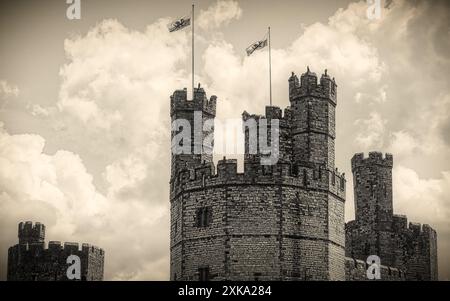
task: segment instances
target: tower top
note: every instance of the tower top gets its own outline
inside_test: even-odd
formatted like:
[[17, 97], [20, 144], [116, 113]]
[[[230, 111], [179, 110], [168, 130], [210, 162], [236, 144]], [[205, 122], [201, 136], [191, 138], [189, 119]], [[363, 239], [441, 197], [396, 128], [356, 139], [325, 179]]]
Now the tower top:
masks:
[[18, 232], [19, 244], [45, 243], [44, 242], [45, 238], [45, 225], [41, 224], [42, 223], [36, 222], [33, 226], [33, 222], [29, 221], [24, 222], [20, 222], [18, 228]]
[[331, 101], [336, 106], [337, 94], [337, 86], [335, 80], [330, 77], [326, 68], [325, 72], [321, 76], [319, 83], [318, 78], [316, 73], [312, 72], [308, 65], [306, 72], [301, 75], [300, 79], [296, 76], [294, 71], [289, 79], [289, 91], [290, 101], [294, 101], [306, 96], [318, 97], [323, 99], [327, 99]]
[[199, 83], [197, 88], [194, 89], [194, 99], [190, 100], [187, 99], [187, 87], [182, 90], [176, 90], [170, 98], [171, 100], [171, 117], [178, 111], [201, 111], [206, 114], [210, 115], [210, 117], [215, 117], [216, 113], [216, 109], [217, 97], [214, 95], [208, 100], [206, 93]]
[[384, 158], [382, 153], [380, 152], [370, 152], [368, 158], [365, 158], [364, 153], [358, 153], [354, 155], [351, 161], [352, 171], [359, 167], [371, 165], [374, 166], [379, 166], [383, 167], [392, 168], [393, 166], [393, 158], [392, 154], [386, 153]]

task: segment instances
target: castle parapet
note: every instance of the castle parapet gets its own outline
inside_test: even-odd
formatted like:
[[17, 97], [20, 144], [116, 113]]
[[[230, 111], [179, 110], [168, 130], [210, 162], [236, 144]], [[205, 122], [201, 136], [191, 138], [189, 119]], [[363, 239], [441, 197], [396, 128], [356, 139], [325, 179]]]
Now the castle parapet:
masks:
[[[349, 281], [369, 281], [367, 274], [367, 270], [369, 266], [365, 261], [357, 259], [347, 257], [345, 258], [346, 280]], [[405, 271], [400, 270], [400, 269], [384, 265], [380, 265], [380, 274], [381, 278], [380, 281], [406, 281], [406, 275]]]
[[233, 159], [226, 159], [224, 156], [223, 160], [218, 161], [218, 166], [217, 168], [218, 172], [218, 176], [221, 178], [231, 178], [236, 176], [237, 174], [237, 160]]
[[103, 256], [104, 255], [104, 251], [103, 249], [93, 245], [87, 243], [83, 243], [82, 246], [82, 250], [81, 250], [83, 254], [90, 254]]
[[346, 179], [345, 174], [340, 172], [336, 169], [330, 170], [323, 166], [319, 165], [306, 166], [289, 163], [280, 163], [265, 166], [253, 161], [244, 162], [244, 172], [240, 174], [237, 170], [237, 159], [229, 159], [225, 158], [218, 161], [216, 174], [213, 163], [205, 163], [195, 168], [185, 168], [180, 171], [171, 189], [171, 193], [176, 194], [180, 192], [201, 187], [222, 185], [226, 183], [233, 185], [236, 184], [244, 184], [249, 185], [259, 183], [269, 185], [274, 184], [278, 185], [280, 184], [299, 187], [305, 189], [315, 189], [328, 191], [345, 200]]
[[352, 169], [352, 171], [359, 167], [370, 165], [376, 165], [391, 168], [393, 167], [393, 158], [392, 154], [386, 153], [385, 157], [382, 156], [384, 155], [380, 152], [371, 152], [370, 151], [368, 159], [364, 157], [364, 153], [359, 153], [354, 155], [351, 161]]
[[273, 106], [266, 106], [265, 112], [267, 120], [268, 119], [283, 119], [282, 112], [281, 108]]
[[202, 112], [210, 115], [210, 117], [214, 117], [216, 114], [217, 97], [213, 95], [208, 99], [205, 92], [203, 88], [199, 87], [194, 89], [194, 100], [187, 100], [187, 89], [179, 90], [175, 91], [171, 97], [171, 117], [178, 111], [202, 111]]
[[336, 105], [337, 95], [337, 86], [335, 80], [329, 77], [326, 69], [324, 74], [321, 76], [320, 83], [318, 83], [318, 79], [316, 73], [312, 72], [308, 68], [306, 73], [302, 73], [300, 81], [293, 71], [292, 75], [289, 79], [289, 91], [290, 101], [292, 101], [306, 96], [310, 96], [322, 98], [327, 99]]
[[199, 167], [195, 168], [194, 172], [195, 174], [195, 179], [203, 179], [204, 177], [208, 178], [212, 176], [214, 173], [214, 164], [211, 162], [207, 162], [209, 163], [204, 163]]
[[[13, 246], [8, 249], [8, 264], [7, 279], [14, 281], [30, 280], [45, 281], [89, 280], [103, 280], [104, 253], [103, 249], [97, 247], [89, 244], [83, 243], [81, 247], [79, 243], [73, 242], [66, 242], [62, 245], [61, 241], [49, 241], [47, 249], [44, 241], [35, 242], [31, 241], [26, 242], [22, 242]], [[81, 266], [81, 278], [75, 279], [68, 279], [66, 271], [69, 266], [67, 260], [71, 254], [79, 257]], [[33, 222], [19, 223], [19, 235], [27, 235], [31, 232], [41, 233], [45, 226], [37, 222], [33, 227]]]
[[412, 222], [410, 222], [408, 228], [407, 228], [414, 237], [423, 236], [428, 237], [432, 237], [436, 236], [436, 232], [431, 226], [427, 224], [423, 224]]
[[392, 223], [393, 221], [393, 229], [397, 230], [398, 231], [407, 229], [407, 216], [405, 215], [399, 215], [395, 214], [394, 213]]
[[75, 242], [65, 242], [64, 245], [64, 250], [70, 252], [75, 252], [79, 251], [79, 244]]
[[24, 222], [20, 222], [18, 228], [18, 232], [19, 244], [36, 243], [40, 243], [44, 242], [45, 238], [45, 225], [42, 224], [38, 222], [33, 225], [33, 222], [29, 221]]

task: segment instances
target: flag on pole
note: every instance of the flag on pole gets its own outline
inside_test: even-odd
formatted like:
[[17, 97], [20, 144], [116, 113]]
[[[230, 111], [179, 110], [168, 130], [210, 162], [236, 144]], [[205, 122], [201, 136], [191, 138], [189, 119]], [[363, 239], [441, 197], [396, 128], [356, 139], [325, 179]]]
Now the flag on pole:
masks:
[[194, 46], [195, 42], [194, 36], [194, 25], [195, 17], [194, 19], [195, 6], [196, 5], [192, 4], [192, 9], [191, 14], [192, 15], [183, 17], [171, 23], [167, 26], [170, 33], [177, 31], [182, 30], [182, 29], [191, 25], [192, 31], [191, 37], [192, 39], [192, 53], [191, 51], [192, 57], [192, 98], [193, 100], [195, 95], [194, 91], [195, 91], [194, 85], [195, 65], [195, 56], [194, 52], [195, 48]]
[[168, 27], [169, 32], [174, 32], [182, 29], [191, 25], [191, 17], [183, 17], [169, 24]]
[[256, 42], [249, 46], [246, 50], [248, 56], [249, 56], [254, 53], [257, 49], [258, 50], [265, 48], [268, 44], [268, 39], [266, 38], [263, 40], [261, 40]]
[[269, 70], [269, 92], [270, 106], [272, 106], [272, 73], [271, 52], [271, 28], [269, 27], [266, 35], [263, 39], [253, 43], [253, 44], [246, 48], [247, 57], [248, 56], [252, 55], [256, 50], [260, 50], [268, 46], [269, 46], [268, 56]]

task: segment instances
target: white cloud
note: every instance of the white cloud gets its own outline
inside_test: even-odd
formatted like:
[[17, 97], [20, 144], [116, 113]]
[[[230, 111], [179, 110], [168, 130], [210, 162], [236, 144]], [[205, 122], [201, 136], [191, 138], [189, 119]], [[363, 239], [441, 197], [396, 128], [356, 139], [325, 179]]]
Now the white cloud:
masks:
[[[299, 73], [305, 72], [308, 64], [319, 76], [325, 69], [337, 79], [338, 86], [340, 85], [339, 78], [344, 83], [346, 94], [356, 88], [367, 86], [377, 86], [385, 68], [378, 55], [377, 51], [370, 44], [351, 33], [342, 32], [341, 29], [319, 23], [306, 27], [302, 35], [295, 39], [290, 46], [285, 49], [272, 49], [272, 75], [274, 104], [283, 107], [288, 105], [287, 79], [293, 70]], [[203, 56], [204, 63], [203, 74], [210, 92], [216, 94], [220, 97], [218, 112], [220, 117], [237, 117], [245, 110], [251, 112], [260, 113], [269, 101], [269, 83], [267, 57], [267, 50], [255, 52], [251, 57], [242, 57], [243, 51], [237, 52], [231, 44], [220, 40], [212, 43], [206, 50]]]
[[169, 204], [167, 187], [170, 161], [169, 97], [175, 87], [182, 87], [185, 82], [185, 72], [178, 67], [186, 57], [185, 50], [187, 42], [185, 33], [169, 34], [165, 25], [168, 20], [160, 20], [147, 28], [144, 33], [128, 30], [115, 20], [106, 20], [93, 28], [85, 35], [66, 40], [65, 47], [69, 62], [61, 68], [62, 85], [57, 107], [44, 107], [37, 105], [29, 105], [30, 112], [37, 116], [50, 119], [72, 140], [85, 146], [88, 154], [102, 158], [105, 191], [101, 193], [95, 188], [92, 175], [88, 172], [80, 158], [72, 152], [60, 151], [50, 156], [43, 153], [44, 139], [37, 135], [15, 136], [2, 131], [3, 144], [8, 147], [3, 148], [0, 183], [3, 193], [0, 199], [1, 212], [8, 212], [8, 218], [2, 218], [2, 247], [16, 243], [16, 223], [22, 220], [41, 221], [47, 225], [49, 239], [89, 242], [105, 248], [107, 256], [105, 275], [106, 279], [168, 279]]
[[[142, 162], [125, 161], [125, 165], [119, 167], [115, 164], [107, 169], [109, 186], [107, 196], [98, 192], [93, 184], [93, 179], [78, 156], [68, 151], [59, 151], [52, 155], [43, 154], [45, 140], [37, 135], [10, 135], [4, 129], [0, 128], [0, 207], [0, 212], [8, 212], [0, 220], [0, 245], [5, 246], [14, 244], [17, 240], [15, 231], [18, 221], [30, 220], [43, 222], [47, 227], [47, 239], [54, 240], [86, 242], [98, 245], [106, 250], [107, 258], [106, 279], [154, 279], [166, 280], [168, 272], [167, 250], [168, 240], [168, 205], [152, 200], [152, 194], [139, 195], [135, 198], [122, 192], [126, 185], [135, 195], [139, 189], [136, 184], [147, 176], [141, 171], [148, 167]], [[6, 259], [5, 248], [2, 248], [2, 260]], [[150, 184], [140, 182], [141, 187]], [[155, 246], [154, 241], [159, 241]]]
[[240, 19], [242, 15], [242, 10], [239, 5], [238, 1], [225, 0], [218, 0], [215, 4], [211, 6], [206, 10], [201, 10], [198, 20], [198, 24], [201, 28], [206, 30], [218, 28], [223, 25], [227, 25], [231, 20], [236, 19]]
[[169, 97], [174, 89], [183, 87], [187, 82], [186, 72], [180, 68], [186, 61], [187, 36], [183, 31], [173, 35], [166, 30], [167, 20], [162, 19], [148, 27], [145, 32], [131, 31], [116, 21], [108, 20], [99, 24], [85, 36], [66, 41], [65, 48], [71, 60], [60, 70], [63, 81], [58, 106], [65, 120], [74, 120], [76, 125], [67, 130], [77, 135], [80, 127], [105, 159], [103, 178], [106, 187], [105, 196], [113, 204], [109, 211], [106, 228], [108, 240], [101, 245], [108, 249], [109, 262], [108, 279], [167, 279], [168, 272], [169, 206], [168, 186], [170, 159]]
[[1, 125], [0, 130], [0, 162], [2, 167], [0, 171], [0, 200], [1, 212], [9, 212], [0, 219], [2, 224], [0, 237], [7, 239], [15, 237], [16, 233], [11, 233], [11, 226], [15, 226], [18, 221], [32, 219], [49, 221], [50, 231], [57, 239], [64, 235], [69, 240], [72, 236], [76, 224], [82, 220], [86, 227], [96, 228], [96, 217], [104, 214], [106, 199], [95, 190], [92, 176], [88, 174], [80, 158], [71, 152], [59, 151], [50, 156], [43, 153], [45, 142], [43, 138], [37, 135], [9, 135]]
[[396, 154], [396, 156], [400, 157], [404, 156], [409, 155], [415, 152], [420, 145], [419, 144], [417, 140], [408, 132], [404, 131], [397, 131], [399, 132], [394, 132], [392, 135], [392, 139], [391, 144], [389, 148], [391, 153]]
[[365, 151], [382, 148], [383, 144], [383, 136], [386, 130], [385, 128], [386, 122], [377, 112], [371, 112], [369, 119], [359, 119], [355, 121], [355, 126], [360, 128], [359, 132], [355, 138], [355, 141], [362, 151]]
[[446, 171], [442, 172], [441, 177], [428, 179], [419, 177], [416, 171], [403, 166], [398, 166], [393, 170], [394, 204], [394, 212], [402, 214], [406, 214], [410, 222], [418, 222], [422, 224], [429, 224], [437, 231], [438, 239], [438, 260], [441, 272], [445, 277], [449, 277], [447, 273], [447, 262], [450, 251], [450, 225], [448, 221], [450, 220], [450, 205], [448, 201], [448, 196], [450, 193], [450, 171]]
[[51, 108], [46, 108], [38, 104], [34, 104], [34, 105], [29, 104], [27, 107], [30, 111], [33, 116], [38, 117], [48, 117], [51, 113]]
[[15, 98], [19, 96], [19, 88], [16, 86], [11, 84], [4, 80], [0, 80], [0, 110], [4, 109], [8, 104], [11, 98]]
[[105, 20], [92, 29], [86, 36], [65, 40], [65, 50], [71, 62], [65, 65], [60, 72], [63, 81], [60, 92], [60, 98], [58, 105], [61, 111], [72, 115], [91, 127], [111, 130], [115, 126], [121, 126], [129, 124], [143, 126], [151, 128], [159, 124], [160, 118], [148, 118], [163, 108], [164, 100], [168, 99], [170, 88], [176, 86], [181, 80], [183, 72], [177, 69], [179, 63], [186, 59], [186, 34], [182, 32], [175, 34], [170, 34], [166, 27], [167, 20], [162, 19], [148, 27], [144, 33], [129, 30], [115, 20]]
[[11, 84], [4, 80], [0, 80], [0, 98], [15, 97], [17, 97], [19, 94], [19, 90], [17, 86]]
[[[445, 225], [450, 218], [450, 205], [447, 201], [447, 196], [450, 191], [450, 171], [446, 171], [442, 172], [442, 177], [437, 179], [421, 179], [415, 170], [402, 166], [398, 166], [394, 168], [393, 177], [395, 206], [398, 212], [406, 212], [411, 219], [425, 223]], [[448, 226], [447, 232], [450, 233], [450, 226]]]
[[383, 103], [387, 101], [387, 90], [386, 92], [387, 86], [383, 86], [378, 89], [378, 90], [375, 95], [361, 92], [357, 92], [355, 95], [355, 102], [359, 104], [362, 103]]

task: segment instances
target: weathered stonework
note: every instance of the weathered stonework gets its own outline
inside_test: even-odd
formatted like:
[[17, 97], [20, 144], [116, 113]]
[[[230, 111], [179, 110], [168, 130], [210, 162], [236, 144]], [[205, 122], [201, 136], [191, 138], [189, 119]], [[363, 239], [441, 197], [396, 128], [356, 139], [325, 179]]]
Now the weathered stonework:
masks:
[[437, 232], [429, 226], [411, 223], [407, 227], [407, 217], [393, 214], [392, 183], [393, 156], [388, 154], [383, 158], [382, 153], [373, 152], [365, 159], [363, 154], [356, 154], [352, 160], [352, 167], [354, 183], [355, 205], [356, 219], [346, 224], [346, 256], [364, 260], [370, 255], [376, 255], [380, 257], [382, 264], [396, 268], [404, 272], [406, 280], [438, 280], [437, 257]]
[[[308, 70], [299, 79], [293, 74], [289, 80], [290, 107], [286, 108], [283, 115], [281, 109], [267, 106], [265, 116], [255, 116], [244, 112], [242, 120], [267, 118], [269, 125], [272, 118], [280, 120], [279, 162], [272, 166], [262, 166], [258, 155], [248, 153], [248, 134], [246, 131], [246, 150], [243, 173], [237, 173], [237, 161], [224, 159], [215, 166], [210, 155], [172, 155], [172, 168], [170, 196], [171, 207], [170, 276], [172, 280], [261, 280], [345, 280], [345, 239], [344, 224], [345, 176], [335, 169], [335, 114], [337, 85], [325, 72], [318, 84], [316, 75]], [[176, 91], [171, 98], [171, 119], [183, 118], [192, 121], [194, 112], [200, 110], [209, 118], [215, 118], [216, 98], [207, 99], [203, 90], [199, 88], [194, 91], [194, 100], [187, 100], [186, 90]], [[210, 133], [201, 132], [203, 137]]]
[[[354, 259], [346, 257], [345, 259], [346, 277], [346, 281], [369, 281], [369, 278], [367, 276], [367, 270], [369, 266], [364, 260]], [[381, 264], [380, 269], [380, 281], [406, 281], [406, 276], [404, 272], [396, 268], [389, 267]]]
[[104, 258], [105, 254], [103, 250], [97, 247], [87, 244], [83, 244], [80, 251], [79, 244], [67, 242], [62, 246], [60, 242], [50, 241], [47, 248], [45, 248], [45, 226], [37, 222], [34, 226], [32, 222], [19, 223], [19, 244], [9, 248], [8, 253], [8, 262], [7, 281], [67, 281], [67, 269], [72, 264], [67, 264], [67, 258], [71, 255], [77, 255], [81, 261], [81, 280], [88, 281], [98, 281], [103, 280], [104, 264]]
[[[393, 214], [392, 191], [392, 156], [379, 153], [369, 153], [369, 159], [358, 153], [351, 161], [354, 178], [356, 220], [346, 224], [344, 229], [345, 176], [335, 169], [335, 132], [336, 82], [325, 73], [318, 82], [317, 75], [308, 70], [299, 78], [293, 74], [289, 79], [289, 96], [291, 105], [283, 111], [277, 107], [266, 107], [265, 116], [242, 113], [243, 122], [253, 119], [279, 120], [279, 160], [275, 166], [262, 166], [260, 153], [252, 154], [249, 150], [250, 139], [255, 139], [244, 126], [245, 142], [244, 173], [237, 173], [237, 161], [224, 158], [215, 166], [209, 153], [172, 155], [172, 171], [170, 183], [171, 220], [170, 261], [170, 279], [175, 280], [367, 280], [367, 256], [378, 255], [381, 259], [381, 280], [437, 280], [437, 244], [436, 233], [430, 226], [410, 223], [408, 228], [406, 217]], [[194, 100], [188, 101], [186, 90], [176, 91], [171, 98], [171, 117], [189, 120], [192, 129], [191, 140], [185, 142], [193, 145], [195, 134], [204, 137], [214, 134], [213, 130], [208, 132], [193, 129], [194, 111], [203, 113], [202, 126], [207, 119], [214, 119], [216, 112], [216, 96], [207, 99], [204, 89], [199, 88], [194, 91]]]

